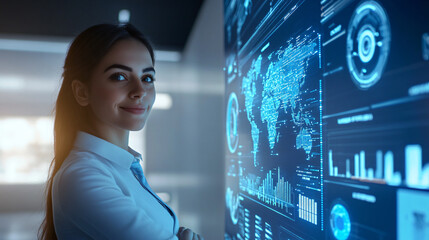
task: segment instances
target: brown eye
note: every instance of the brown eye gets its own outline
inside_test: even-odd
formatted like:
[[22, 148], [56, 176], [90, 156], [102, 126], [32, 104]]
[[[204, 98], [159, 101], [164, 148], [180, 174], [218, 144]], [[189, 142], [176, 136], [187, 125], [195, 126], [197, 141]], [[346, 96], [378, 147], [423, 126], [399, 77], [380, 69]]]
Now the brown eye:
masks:
[[125, 75], [121, 73], [115, 73], [113, 74], [108, 78], [115, 81], [122, 81], [127, 80], [127, 79], [126, 75]]

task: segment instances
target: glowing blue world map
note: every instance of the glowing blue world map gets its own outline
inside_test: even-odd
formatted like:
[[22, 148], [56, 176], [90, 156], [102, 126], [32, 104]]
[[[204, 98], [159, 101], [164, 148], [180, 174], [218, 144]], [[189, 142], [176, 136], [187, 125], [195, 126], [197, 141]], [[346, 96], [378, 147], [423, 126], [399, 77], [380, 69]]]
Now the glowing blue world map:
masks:
[[[317, 88], [313, 89], [308, 89], [305, 85], [307, 78], [307, 72], [310, 65], [309, 62], [313, 57], [319, 57], [319, 35], [313, 31], [307, 30], [308, 33], [289, 40], [285, 46], [270, 53], [267, 57], [263, 57], [262, 53], [255, 59], [253, 60], [249, 70], [242, 80], [242, 93], [245, 97], [245, 108], [251, 128], [251, 133], [253, 144], [254, 165], [259, 166], [257, 155], [261, 130], [267, 131], [269, 147], [272, 155], [276, 155], [276, 146], [281, 136], [278, 130], [280, 126], [289, 125], [296, 136], [296, 149], [303, 149], [307, 155], [307, 159], [309, 159], [313, 144], [312, 133], [317, 132], [312, 128], [317, 123], [314, 108], [319, 100], [316, 98], [301, 97], [305, 94], [311, 93], [318, 90]], [[259, 114], [263, 126], [256, 121], [255, 114]], [[286, 119], [279, 119], [282, 110], [287, 115]], [[257, 89], [257, 82], [262, 80], [262, 88]], [[268, 67], [263, 68], [264, 62]]]

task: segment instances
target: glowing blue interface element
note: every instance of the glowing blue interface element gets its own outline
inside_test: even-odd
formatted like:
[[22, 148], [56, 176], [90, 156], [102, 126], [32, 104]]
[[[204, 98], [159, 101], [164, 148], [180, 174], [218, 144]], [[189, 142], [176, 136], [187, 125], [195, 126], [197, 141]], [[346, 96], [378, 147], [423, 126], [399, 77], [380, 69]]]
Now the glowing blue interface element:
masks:
[[231, 153], [235, 153], [238, 143], [238, 136], [237, 125], [238, 107], [238, 103], [236, 94], [233, 91], [230, 95], [228, 102], [227, 108], [226, 123], [226, 134], [227, 138], [228, 148]]
[[390, 26], [388, 18], [383, 8], [375, 1], [366, 1], [359, 5], [354, 12], [348, 27], [347, 42], [347, 62], [349, 70], [353, 80], [357, 86], [363, 89], [369, 88], [373, 85], [380, 79], [387, 61], [390, 45]]
[[331, 211], [330, 220], [330, 225], [332, 232], [333, 236], [338, 240], [345, 240], [349, 237], [351, 229], [351, 224], [349, 215], [346, 209], [343, 205], [339, 204], [335, 204], [337, 205], [334, 205]]
[[233, 224], [237, 224], [238, 220], [238, 214], [239, 198], [236, 194], [235, 196], [233, 190], [230, 189], [232, 188], [227, 188], [225, 198], [226, 196], [226, 207], [228, 210]]
[[429, 239], [429, 115], [429, 1], [349, 0], [269, 0], [265, 1], [245, 0], [224, 0], [225, 46], [226, 120], [226, 146], [225, 239], [237, 240], [270, 239], [331, 239], [342, 240], [365, 239]]
[[[273, 150], [278, 141], [280, 133], [278, 130], [285, 124], [291, 124], [299, 130], [296, 140], [296, 149], [303, 148], [308, 156], [312, 148], [312, 141], [311, 134], [314, 133], [313, 124], [318, 122], [313, 114], [316, 98], [309, 101], [302, 101], [301, 95], [305, 94], [308, 89], [302, 89], [305, 85], [308, 63], [311, 57], [318, 56], [318, 35], [313, 31], [308, 33], [304, 33], [300, 38], [290, 39], [286, 44], [284, 49], [281, 47], [268, 55], [269, 65], [265, 75], [263, 78], [262, 101], [260, 108], [261, 121], [266, 124], [268, 135], [269, 148]], [[280, 110], [289, 115], [292, 121], [288, 122], [278, 122]], [[258, 59], [262, 59], [259, 55]]]

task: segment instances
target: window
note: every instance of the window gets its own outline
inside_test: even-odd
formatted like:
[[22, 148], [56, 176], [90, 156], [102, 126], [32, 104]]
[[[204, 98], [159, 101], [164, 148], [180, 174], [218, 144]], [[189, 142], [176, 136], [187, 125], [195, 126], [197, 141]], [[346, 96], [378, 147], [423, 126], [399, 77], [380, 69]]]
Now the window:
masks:
[[0, 117], [0, 183], [41, 183], [46, 181], [47, 179], [49, 165], [53, 158], [53, 118], [45, 116], [35, 117], [29, 117]]

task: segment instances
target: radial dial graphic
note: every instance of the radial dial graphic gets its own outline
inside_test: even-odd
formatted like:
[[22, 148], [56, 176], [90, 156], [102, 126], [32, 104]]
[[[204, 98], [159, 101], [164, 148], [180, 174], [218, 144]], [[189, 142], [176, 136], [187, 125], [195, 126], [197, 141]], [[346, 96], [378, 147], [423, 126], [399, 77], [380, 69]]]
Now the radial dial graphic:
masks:
[[228, 147], [230, 152], [235, 153], [238, 143], [237, 119], [239, 110], [237, 96], [233, 91], [230, 95], [227, 106], [226, 121], [226, 134]]
[[375, 1], [366, 1], [359, 5], [351, 18], [348, 29], [346, 55], [348, 67], [353, 81], [359, 88], [364, 90], [369, 88], [378, 82], [381, 77], [388, 58], [391, 37], [390, 24], [386, 13], [380, 4]]
[[333, 236], [338, 240], [344, 240], [348, 239], [349, 236], [351, 231], [351, 223], [349, 215], [347, 209], [342, 205], [338, 203], [333, 206], [333, 207], [330, 214], [330, 224]]

